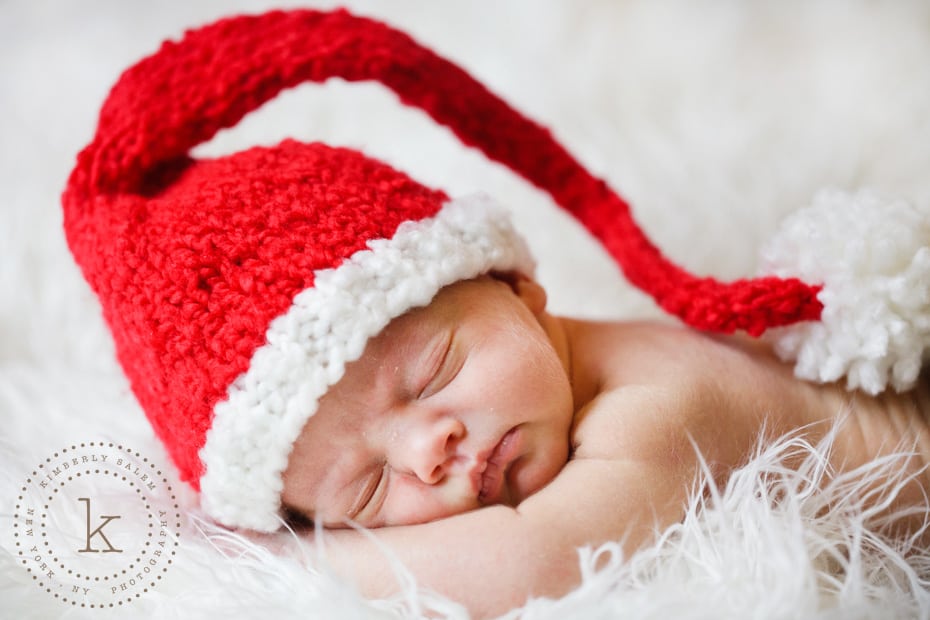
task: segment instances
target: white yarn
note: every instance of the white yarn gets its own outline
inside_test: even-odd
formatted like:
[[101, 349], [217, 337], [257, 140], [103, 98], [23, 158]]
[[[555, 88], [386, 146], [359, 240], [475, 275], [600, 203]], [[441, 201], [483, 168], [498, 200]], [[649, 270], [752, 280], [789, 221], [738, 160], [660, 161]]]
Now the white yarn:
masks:
[[504, 208], [483, 195], [473, 195], [449, 202], [431, 219], [401, 224], [391, 239], [376, 239], [336, 268], [315, 272], [314, 286], [297, 294], [290, 310], [270, 323], [265, 344], [254, 353], [248, 370], [234, 381], [225, 400], [216, 405], [214, 419], [199, 455], [207, 470], [201, 479], [202, 506], [206, 513], [226, 525], [268, 532], [278, 529], [282, 475], [294, 442], [308, 419], [315, 413], [319, 398], [342, 377], [346, 364], [359, 358], [368, 339], [381, 331], [392, 319], [415, 307], [426, 305], [443, 286], [494, 270], [533, 273], [534, 265], [525, 242], [515, 231]]
[[925, 355], [930, 347], [930, 213], [906, 202], [885, 200], [865, 189], [853, 194], [827, 189], [817, 194], [812, 205], [790, 216], [763, 251], [762, 272], [783, 277], [795, 276], [810, 284], [824, 285], [818, 297], [824, 305], [821, 320], [772, 330], [770, 337], [780, 358], [796, 361], [795, 372], [800, 378], [829, 382], [846, 377], [847, 387], [877, 394], [889, 385], [901, 392], [914, 387]]

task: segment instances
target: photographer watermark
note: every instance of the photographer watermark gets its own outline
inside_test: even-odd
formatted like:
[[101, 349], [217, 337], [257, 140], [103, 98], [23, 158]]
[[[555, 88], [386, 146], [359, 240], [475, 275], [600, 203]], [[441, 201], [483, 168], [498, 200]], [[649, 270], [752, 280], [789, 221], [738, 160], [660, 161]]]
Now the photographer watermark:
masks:
[[157, 586], [175, 558], [181, 524], [180, 509], [167, 478], [156, 464], [136, 451], [117, 443], [94, 441], [67, 446], [45, 459], [25, 478], [17, 497], [12, 532], [6, 532], [8, 546], [39, 588], [68, 605], [90, 608], [115, 608], [129, 604]]

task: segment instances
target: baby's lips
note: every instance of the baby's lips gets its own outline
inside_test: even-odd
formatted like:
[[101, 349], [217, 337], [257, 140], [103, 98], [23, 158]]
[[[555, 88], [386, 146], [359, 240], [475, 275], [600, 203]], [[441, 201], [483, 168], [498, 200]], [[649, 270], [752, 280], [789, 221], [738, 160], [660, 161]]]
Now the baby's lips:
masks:
[[479, 461], [473, 473], [478, 472], [476, 492], [479, 500], [482, 504], [494, 504], [499, 502], [502, 494], [507, 470], [516, 459], [519, 454], [522, 444], [522, 438], [517, 427], [507, 431], [490, 450], [479, 454]]

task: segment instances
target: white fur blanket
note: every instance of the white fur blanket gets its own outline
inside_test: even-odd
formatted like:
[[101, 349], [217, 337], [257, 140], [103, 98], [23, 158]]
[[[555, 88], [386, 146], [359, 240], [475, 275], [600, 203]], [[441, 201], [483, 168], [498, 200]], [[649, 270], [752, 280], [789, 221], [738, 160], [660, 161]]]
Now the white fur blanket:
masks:
[[[577, 157], [629, 199], [639, 220], [662, 249], [692, 270], [728, 278], [753, 274], [758, 249], [784, 215], [805, 204], [822, 188], [871, 189], [930, 206], [930, 5], [920, 0], [879, 3], [864, 0], [558, 1], [519, 0], [493, 4], [359, 0], [346, 3], [357, 12], [383, 18], [458, 62], [527, 114], [548, 125]], [[0, 214], [0, 611], [0, 618], [107, 617], [255, 618], [466, 617], [460, 607], [408, 584], [403, 597], [369, 604], [330, 574], [309, 550], [310, 569], [198, 521], [195, 496], [169, 473], [185, 516], [175, 561], [160, 584], [126, 608], [111, 612], [62, 604], [34, 582], [10, 544], [19, 485], [38, 463], [60, 447], [79, 441], [116, 440], [168, 464], [120, 372], [98, 306], [70, 260], [60, 227], [59, 195], [77, 152], [91, 137], [99, 107], [120, 70], [157, 47], [162, 39], [231, 12], [258, 12], [273, 6], [267, 1], [185, 2], [12, 0], [4, 3], [0, 24]], [[883, 539], [857, 493], [857, 476], [835, 477], [821, 466], [827, 448], [784, 438], [760, 453], [722, 489], [705, 497], [696, 490], [685, 522], [662, 533], [656, 545], [631, 558], [620, 557], [614, 545], [579, 552], [586, 579], [581, 588], [559, 601], [531, 601], [522, 613], [528, 618], [930, 618], [930, 552]], [[657, 316], [654, 306], [625, 283], [602, 252], [542, 194], [463, 146], [419, 112], [404, 109], [383, 87], [334, 83], [291, 90], [200, 150], [207, 155], [290, 137], [358, 147], [455, 196], [483, 189], [510, 206], [539, 261], [539, 273], [555, 312], [592, 317]], [[809, 455], [801, 471], [785, 471], [780, 464], [794, 450]], [[894, 463], [884, 461], [859, 474], [893, 478]]]

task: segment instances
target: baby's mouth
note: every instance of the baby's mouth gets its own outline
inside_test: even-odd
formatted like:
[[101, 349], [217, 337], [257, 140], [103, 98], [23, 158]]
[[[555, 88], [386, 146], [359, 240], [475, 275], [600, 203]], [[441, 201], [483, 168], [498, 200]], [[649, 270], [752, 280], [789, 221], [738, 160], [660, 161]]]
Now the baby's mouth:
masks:
[[522, 443], [519, 429], [515, 427], [504, 434], [501, 438], [490, 450], [479, 453], [477, 464], [471, 474], [473, 486], [476, 490], [478, 502], [484, 505], [489, 505], [499, 503], [503, 493], [507, 471], [518, 455]]

